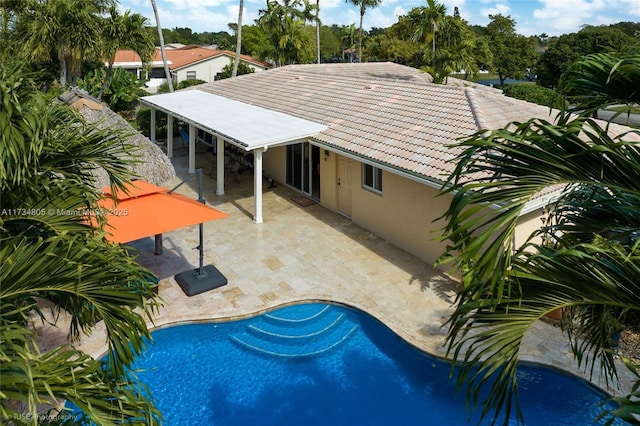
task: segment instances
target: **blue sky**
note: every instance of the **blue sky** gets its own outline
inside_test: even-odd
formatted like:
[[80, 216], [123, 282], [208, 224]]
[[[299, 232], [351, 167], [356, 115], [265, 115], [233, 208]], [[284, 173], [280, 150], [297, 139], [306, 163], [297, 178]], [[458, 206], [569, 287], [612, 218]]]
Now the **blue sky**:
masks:
[[[545, 33], [552, 36], [578, 31], [583, 24], [595, 25], [608, 24], [624, 21], [640, 22], [640, 0], [440, 0], [447, 8], [449, 14], [453, 13], [454, 6], [458, 7], [462, 17], [471, 24], [486, 25], [489, 21], [488, 15], [499, 13], [512, 16], [517, 22], [516, 31], [524, 36]], [[239, 0], [156, 0], [162, 26], [166, 28], [189, 27], [195, 32], [216, 31], [228, 31], [227, 23], [237, 21], [238, 7]], [[412, 8], [426, 5], [426, 0], [382, 0], [381, 5], [375, 9], [368, 10], [364, 19], [365, 30], [371, 27], [388, 27], [397, 21], [397, 17], [405, 14]], [[359, 24], [359, 9], [343, 0], [320, 0], [320, 17], [324, 24], [329, 25], [335, 24], [342, 25]], [[130, 9], [149, 18], [150, 22], [156, 25], [150, 0], [119, 0], [122, 9]], [[250, 24], [257, 18], [259, 9], [265, 8], [265, 0], [245, 0], [244, 4], [243, 23]]]

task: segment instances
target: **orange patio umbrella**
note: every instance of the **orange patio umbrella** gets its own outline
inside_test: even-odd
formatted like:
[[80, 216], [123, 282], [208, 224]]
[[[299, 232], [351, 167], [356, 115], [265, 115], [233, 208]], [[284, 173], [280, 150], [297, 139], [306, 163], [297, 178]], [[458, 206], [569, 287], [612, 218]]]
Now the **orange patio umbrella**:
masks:
[[126, 243], [149, 236], [158, 235], [177, 229], [227, 217], [228, 215], [202, 203], [182, 195], [154, 185], [145, 181], [138, 180], [128, 183], [126, 192], [119, 190], [115, 193], [117, 201], [112, 198], [111, 188], [107, 187], [102, 189], [105, 197], [98, 202], [99, 210], [94, 214], [102, 214], [106, 216], [107, 222], [105, 229], [107, 233], [106, 238], [114, 243]]
[[107, 233], [106, 238], [116, 243], [125, 243], [149, 236], [156, 235], [156, 254], [161, 254], [161, 234], [184, 227], [199, 224], [199, 267], [193, 270], [179, 273], [174, 278], [189, 297], [226, 284], [228, 279], [212, 265], [203, 266], [203, 222], [225, 218], [228, 215], [204, 204], [202, 194], [202, 169], [197, 169], [199, 200], [194, 200], [174, 192], [184, 181], [171, 191], [140, 180], [128, 183], [125, 191], [117, 190], [115, 200], [110, 188], [102, 188], [106, 196], [99, 201], [99, 209], [95, 214], [104, 214], [107, 220], [106, 229]]

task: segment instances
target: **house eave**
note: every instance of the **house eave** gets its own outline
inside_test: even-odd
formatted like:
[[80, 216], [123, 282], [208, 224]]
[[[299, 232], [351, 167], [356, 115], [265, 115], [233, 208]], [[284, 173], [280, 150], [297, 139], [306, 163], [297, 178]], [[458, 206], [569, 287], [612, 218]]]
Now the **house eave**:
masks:
[[329, 151], [339, 154], [343, 156], [381, 169], [419, 183], [424, 184], [435, 189], [440, 190], [444, 182], [440, 180], [416, 173], [378, 161], [374, 159], [365, 157], [354, 153], [337, 146], [312, 138], [311, 143]]

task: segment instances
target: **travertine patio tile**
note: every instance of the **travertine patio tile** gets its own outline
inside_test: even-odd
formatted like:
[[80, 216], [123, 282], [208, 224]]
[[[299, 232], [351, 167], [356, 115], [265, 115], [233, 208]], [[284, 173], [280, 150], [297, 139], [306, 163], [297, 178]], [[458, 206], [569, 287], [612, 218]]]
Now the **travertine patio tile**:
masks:
[[[164, 255], [153, 256], [153, 240], [136, 242], [146, 266], [161, 276], [158, 293], [164, 302], [151, 327], [157, 327], [181, 322], [229, 320], [267, 311], [284, 304], [312, 300], [327, 300], [361, 309], [378, 319], [411, 344], [436, 356], [444, 356], [445, 323], [451, 313], [455, 284], [446, 274], [432, 269], [429, 265], [318, 205], [302, 208], [289, 201], [296, 193], [282, 185], [264, 194], [264, 224], [255, 224], [247, 213], [252, 211], [251, 176], [242, 175], [239, 183], [228, 183], [225, 196], [215, 196], [215, 180], [205, 176], [204, 199], [231, 216], [204, 225], [204, 264], [214, 264], [228, 279], [228, 285], [188, 298], [175, 281], [173, 275], [198, 266], [198, 229], [194, 227], [174, 231], [165, 235]], [[559, 329], [539, 321], [526, 336], [521, 358], [559, 367], [574, 374], [582, 374], [573, 361], [566, 340]], [[91, 336], [83, 338], [82, 347], [95, 357], [106, 351], [104, 331], [99, 328]], [[197, 189], [193, 180], [177, 191], [197, 199]], [[186, 176], [186, 157], [179, 157], [175, 162], [178, 176]], [[211, 155], [197, 156], [197, 166], [207, 169]], [[629, 377], [623, 377], [621, 383], [629, 388]], [[604, 381], [596, 378], [594, 382], [604, 387]], [[52, 342], [61, 333], [52, 335]], [[178, 182], [173, 182], [165, 186], [172, 187]], [[44, 329], [42, 335], [52, 331]]]

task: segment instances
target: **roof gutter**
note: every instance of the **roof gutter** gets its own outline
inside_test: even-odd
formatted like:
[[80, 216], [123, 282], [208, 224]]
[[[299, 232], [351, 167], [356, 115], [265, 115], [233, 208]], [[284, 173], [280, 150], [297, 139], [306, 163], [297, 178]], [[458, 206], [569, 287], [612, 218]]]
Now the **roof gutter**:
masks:
[[445, 182], [435, 179], [431, 179], [427, 178], [423, 175], [419, 175], [391, 165], [370, 159], [363, 158], [363, 157], [341, 148], [312, 138], [311, 143], [329, 151], [357, 161], [366, 164], [379, 168], [388, 172], [396, 174], [408, 179], [428, 186], [440, 190]]
[[[445, 182], [435, 179], [429, 179], [422, 175], [418, 175], [396, 167], [373, 160], [367, 159], [335, 146], [313, 139], [312, 144], [335, 153], [354, 160], [377, 167], [388, 172], [401, 176], [408, 179], [428, 186], [441, 191]], [[526, 203], [519, 215], [523, 216], [547, 205], [557, 200], [561, 189], [545, 196], [534, 199]], [[492, 205], [491, 208], [498, 209], [499, 205]]]

